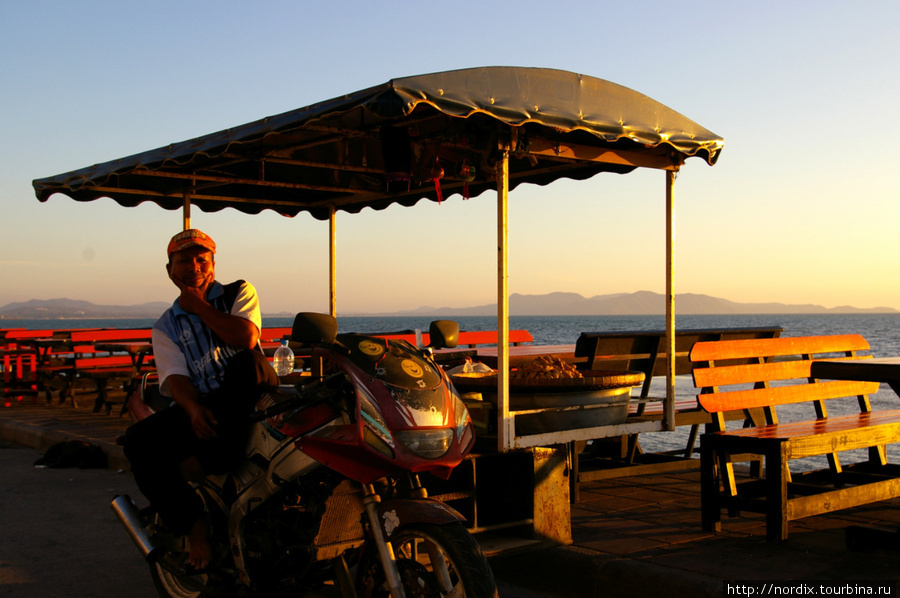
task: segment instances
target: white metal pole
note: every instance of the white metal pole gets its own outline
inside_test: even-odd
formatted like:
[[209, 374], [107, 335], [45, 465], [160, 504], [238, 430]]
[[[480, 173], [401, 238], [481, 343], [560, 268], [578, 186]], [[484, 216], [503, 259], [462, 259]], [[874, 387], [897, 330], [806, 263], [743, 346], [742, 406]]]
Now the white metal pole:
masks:
[[664, 425], [666, 430], [674, 430], [675, 404], [675, 302], [674, 279], [674, 187], [677, 171], [667, 169], [666, 174], [666, 297], [666, 313], [667, 379], [666, 399], [664, 406]]
[[191, 201], [189, 192], [184, 192], [183, 209], [183, 230], [187, 230], [191, 228]]
[[336, 223], [336, 211], [332, 206], [329, 216], [329, 314], [336, 318]]
[[509, 414], [509, 359], [508, 348], [509, 326], [508, 277], [508, 194], [509, 172], [509, 150], [504, 149], [496, 171], [496, 180], [498, 196], [498, 216], [497, 229], [498, 257], [497, 261], [498, 347], [497, 367], [498, 375], [497, 395], [498, 399], [498, 450], [505, 453], [512, 448], [515, 435], [515, 426]]

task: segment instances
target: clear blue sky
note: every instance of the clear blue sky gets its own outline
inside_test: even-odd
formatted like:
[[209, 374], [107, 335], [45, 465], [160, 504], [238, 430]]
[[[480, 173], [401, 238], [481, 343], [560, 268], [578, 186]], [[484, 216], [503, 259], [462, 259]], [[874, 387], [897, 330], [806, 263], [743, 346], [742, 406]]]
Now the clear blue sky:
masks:
[[[506, 65], [559, 68], [613, 81], [655, 98], [725, 138], [725, 149], [717, 166], [689, 159], [676, 185], [676, 290], [741, 301], [900, 307], [898, 157], [900, 81], [900, 3], [813, 1], [698, 2], [582, 1], [564, 3], [496, 0], [492, 2], [205, 1], [0, 1], [0, 303], [66, 297], [109, 305], [173, 300], [177, 291], [165, 277], [165, 242], [181, 227], [181, 215], [150, 204], [127, 210], [106, 199], [84, 204], [59, 196], [39, 204], [30, 181], [166, 145], [410, 75], [475, 66]], [[511, 196], [510, 292], [601, 294], [664, 289], [664, 175], [650, 171], [516, 189]], [[457, 195], [441, 204], [338, 216], [338, 312], [369, 312], [430, 306], [471, 306], [495, 301], [496, 198], [491, 192], [464, 203]], [[259, 287], [264, 312], [327, 310], [327, 225], [304, 214], [291, 220], [271, 213], [251, 217], [228, 210], [212, 215], [194, 210], [192, 223], [217, 239], [219, 280], [249, 279]]]

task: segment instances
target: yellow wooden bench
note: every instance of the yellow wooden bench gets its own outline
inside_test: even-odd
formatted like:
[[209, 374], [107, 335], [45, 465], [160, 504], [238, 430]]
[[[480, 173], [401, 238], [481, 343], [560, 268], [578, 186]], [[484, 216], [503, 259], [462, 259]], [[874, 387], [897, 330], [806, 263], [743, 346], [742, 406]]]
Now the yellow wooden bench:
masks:
[[[700, 406], [713, 416], [709, 432], [700, 436], [702, 527], [709, 532], [721, 529], [721, 511], [726, 508], [733, 517], [744, 511], [765, 513], [768, 540], [780, 541], [788, 538], [789, 521], [900, 496], [900, 468], [887, 463], [885, 445], [900, 441], [900, 410], [872, 411], [868, 395], [878, 391], [879, 383], [846, 381], [821, 381], [810, 378], [810, 364], [816, 359], [857, 358], [870, 347], [861, 335], [833, 335], [769, 339], [705, 342], [696, 343], [690, 353]], [[727, 429], [723, 414], [735, 410], [760, 410], [765, 419], [745, 428]], [[733, 463], [752, 457], [765, 459], [764, 477], [743, 479], [738, 483]], [[828, 467], [801, 473], [791, 473], [790, 462], [798, 458], [827, 456]], [[793, 404], [808, 404], [810, 415], [779, 423], [777, 408]], [[843, 467], [838, 452], [868, 448], [868, 460]], [[854, 403], [852, 415], [828, 416], [828, 404], [834, 400]]]

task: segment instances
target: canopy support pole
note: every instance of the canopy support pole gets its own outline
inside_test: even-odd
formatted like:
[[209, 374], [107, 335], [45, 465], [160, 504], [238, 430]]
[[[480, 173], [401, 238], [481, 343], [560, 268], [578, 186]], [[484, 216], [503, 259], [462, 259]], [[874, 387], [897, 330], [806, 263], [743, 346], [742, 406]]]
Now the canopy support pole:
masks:
[[337, 317], [336, 310], [336, 271], [337, 267], [336, 260], [336, 212], [333, 205], [330, 210], [329, 219], [329, 312], [331, 316]]
[[666, 398], [664, 405], [664, 429], [670, 431], [675, 430], [675, 317], [674, 264], [674, 185], [678, 170], [666, 170], [666, 339], [667, 361], [666, 382], [667, 380]]
[[513, 445], [515, 438], [515, 423], [509, 415], [509, 358], [508, 349], [509, 327], [508, 272], [508, 206], [509, 172], [509, 148], [502, 148], [502, 156], [496, 168], [496, 180], [498, 196], [497, 236], [498, 250], [497, 268], [498, 342], [497, 366], [498, 428], [498, 451], [507, 453]]
[[183, 230], [187, 230], [191, 228], [191, 200], [189, 191], [184, 193], [183, 208]]

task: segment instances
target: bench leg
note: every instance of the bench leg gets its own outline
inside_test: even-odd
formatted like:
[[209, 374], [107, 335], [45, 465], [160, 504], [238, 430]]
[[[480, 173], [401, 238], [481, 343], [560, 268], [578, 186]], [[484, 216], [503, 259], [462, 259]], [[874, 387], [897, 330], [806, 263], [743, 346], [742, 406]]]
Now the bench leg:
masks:
[[781, 443], [766, 453], [765, 458], [766, 480], [766, 529], [768, 542], [776, 542], [787, 540], [788, 536], [788, 520], [787, 513], [789, 470], [786, 455], [786, 443]]
[[879, 467], [885, 467], [887, 464], [886, 448], [884, 445], [869, 448], [869, 461], [870, 463]]
[[694, 449], [698, 435], [699, 429], [699, 424], [692, 424], [688, 439], [686, 445], [684, 456], [685, 459], [692, 459], [693, 455]]
[[643, 452], [640, 447], [638, 434], [627, 435], [627, 445], [625, 455], [626, 462], [633, 465], [635, 457]]
[[100, 412], [107, 403], [106, 380], [99, 379], [95, 381], [96, 385], [97, 397], [94, 405], [93, 412], [96, 413]]
[[701, 483], [701, 513], [702, 527], [703, 531], [716, 532], [721, 531], [721, 508], [719, 502], [720, 482], [715, 451], [710, 448], [701, 437], [700, 455]]
[[59, 396], [58, 405], [61, 406], [66, 403], [67, 398], [71, 398], [72, 406], [77, 408], [77, 404], [75, 394], [75, 383], [74, 374], [67, 373], [61, 374], [62, 382], [62, 386], [59, 392]]
[[[569, 465], [570, 489], [570, 504], [577, 504], [580, 499], [580, 481], [579, 452], [576, 447], [576, 443], [574, 441], [567, 443], [568, 457], [570, 461]], [[128, 403], [126, 399], [123, 409], [123, 414]]]
[[43, 393], [44, 395], [46, 405], [52, 406], [53, 398], [53, 390], [47, 382], [42, 380], [38, 385], [38, 394]]

